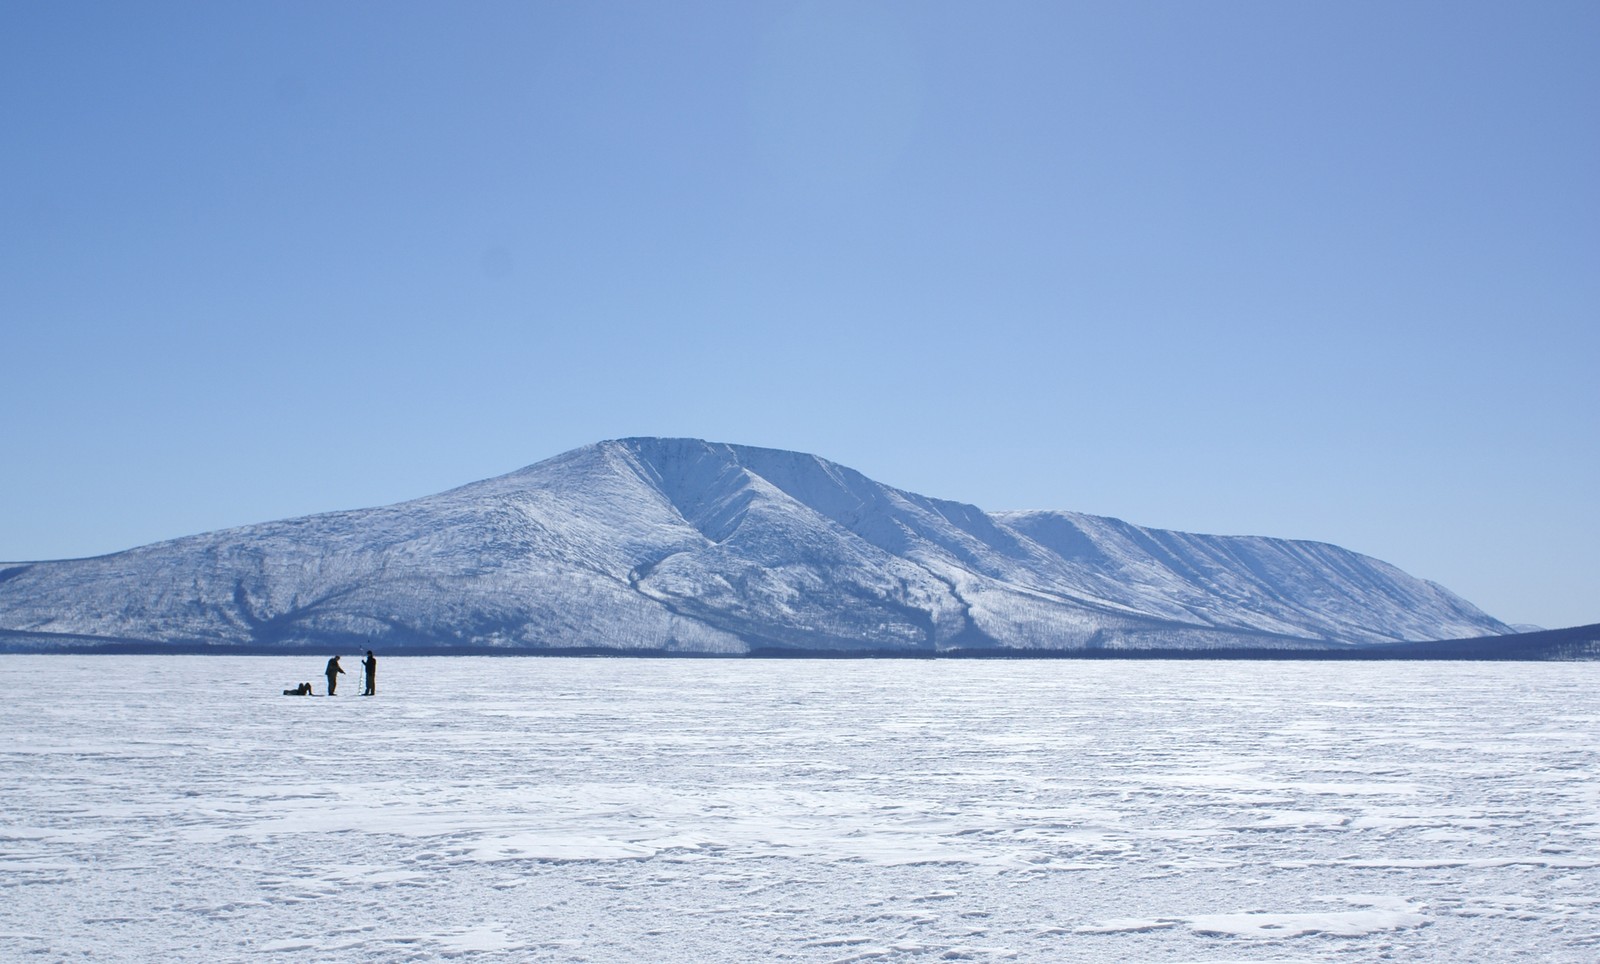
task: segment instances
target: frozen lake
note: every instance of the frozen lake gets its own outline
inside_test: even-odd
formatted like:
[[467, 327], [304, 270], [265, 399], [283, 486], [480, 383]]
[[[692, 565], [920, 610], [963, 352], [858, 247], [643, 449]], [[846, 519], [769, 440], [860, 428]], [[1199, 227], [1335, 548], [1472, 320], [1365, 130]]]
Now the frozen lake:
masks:
[[360, 698], [353, 652], [338, 698], [283, 698], [302, 679], [324, 690], [319, 658], [0, 656], [0, 960], [135, 960], [837, 961], [842, 960], [1199, 961], [1595, 961], [1600, 955], [1600, 664], [784, 661], [383, 658], [376, 698]]

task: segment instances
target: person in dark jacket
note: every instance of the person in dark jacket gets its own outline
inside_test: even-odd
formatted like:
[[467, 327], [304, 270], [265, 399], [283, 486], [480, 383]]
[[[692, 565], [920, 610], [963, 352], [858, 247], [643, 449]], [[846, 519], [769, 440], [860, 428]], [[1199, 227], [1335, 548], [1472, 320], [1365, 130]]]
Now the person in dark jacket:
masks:
[[375, 678], [377, 661], [372, 651], [368, 650], [362, 664], [365, 676], [365, 687], [362, 695], [367, 696], [375, 695]]
[[326, 668], [326, 674], [328, 685], [328, 696], [335, 695], [337, 680], [337, 675], [343, 674], [344, 672], [339, 663], [340, 657], [336, 656], [330, 659]]

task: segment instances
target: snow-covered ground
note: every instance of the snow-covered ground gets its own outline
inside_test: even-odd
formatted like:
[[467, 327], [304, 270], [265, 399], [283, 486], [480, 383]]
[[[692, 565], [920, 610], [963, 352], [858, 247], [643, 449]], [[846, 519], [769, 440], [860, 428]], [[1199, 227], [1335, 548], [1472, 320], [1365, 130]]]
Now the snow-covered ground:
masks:
[[350, 653], [338, 698], [285, 698], [280, 690], [306, 679], [322, 692], [321, 660], [299, 657], [0, 656], [0, 960], [513, 960], [664, 961], [1013, 959], [1035, 961], [1595, 961], [1600, 945], [1600, 664], [756, 661], [384, 658], [376, 698], [362, 698]]

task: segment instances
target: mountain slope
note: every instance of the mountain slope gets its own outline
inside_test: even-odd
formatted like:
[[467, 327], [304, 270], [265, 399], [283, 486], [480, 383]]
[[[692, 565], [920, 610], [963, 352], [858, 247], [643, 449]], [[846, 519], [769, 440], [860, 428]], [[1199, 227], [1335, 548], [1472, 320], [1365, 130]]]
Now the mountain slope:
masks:
[[15, 647], [48, 648], [51, 639], [80, 638], [259, 648], [355, 646], [528, 650], [571, 649], [703, 653], [802, 650], [932, 653], [957, 649], [1062, 650], [1085, 648], [1349, 648], [1411, 640], [1487, 636], [1509, 629], [1448, 592], [1372, 558], [1321, 543], [1169, 532], [1068, 512], [992, 513], [895, 489], [812, 455], [683, 439], [624, 439], [580, 448], [510, 474], [399, 505], [313, 516], [204, 534], [92, 559], [0, 566], [0, 626]]

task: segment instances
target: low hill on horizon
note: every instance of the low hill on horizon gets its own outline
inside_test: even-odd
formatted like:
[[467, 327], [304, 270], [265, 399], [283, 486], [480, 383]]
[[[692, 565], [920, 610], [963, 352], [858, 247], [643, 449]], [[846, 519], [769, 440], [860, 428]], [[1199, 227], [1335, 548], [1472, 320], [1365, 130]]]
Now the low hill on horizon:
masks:
[[176, 539], [96, 558], [0, 565], [0, 649], [42, 651], [108, 646], [266, 652], [375, 647], [413, 651], [600, 652], [668, 654], [836, 653], [933, 654], [1170, 651], [1361, 651], [1417, 641], [1495, 637], [1513, 630], [1447, 590], [1374, 558], [1320, 542], [1175, 532], [1067, 511], [997, 512], [898, 490], [811, 454], [685, 439], [631, 438], [585, 446], [502, 476], [405, 503], [258, 524]]

